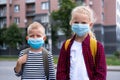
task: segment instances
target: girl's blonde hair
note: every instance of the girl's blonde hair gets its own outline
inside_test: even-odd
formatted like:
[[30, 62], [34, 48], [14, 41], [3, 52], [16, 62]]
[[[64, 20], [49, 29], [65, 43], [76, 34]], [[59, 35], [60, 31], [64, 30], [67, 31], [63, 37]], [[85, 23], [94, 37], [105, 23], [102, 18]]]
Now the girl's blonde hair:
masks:
[[28, 35], [30, 31], [34, 29], [40, 29], [42, 34], [43, 34], [44, 37], [45, 35], [45, 29], [41, 24], [37, 22], [33, 22], [32, 25], [31, 23], [27, 29], [27, 33]]
[[[77, 6], [79, 7], [75, 7], [72, 11], [71, 14], [71, 18], [70, 25], [72, 23], [73, 17], [72, 18], [73, 14], [77, 13], [82, 14], [83, 14], [87, 15], [89, 18], [90, 22], [95, 23], [96, 20], [94, 11], [88, 6]], [[95, 36], [93, 32], [91, 31], [93, 30], [90, 30], [89, 35], [94, 38], [95, 38]]]

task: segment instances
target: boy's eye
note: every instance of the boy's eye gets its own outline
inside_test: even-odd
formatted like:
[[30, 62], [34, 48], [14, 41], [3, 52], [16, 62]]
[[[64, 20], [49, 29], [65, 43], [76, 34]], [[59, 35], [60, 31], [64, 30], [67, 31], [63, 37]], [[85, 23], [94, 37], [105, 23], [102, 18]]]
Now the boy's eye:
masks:
[[41, 35], [36, 35], [37, 37], [41, 37]]
[[30, 35], [29, 37], [34, 37], [34, 35]]
[[36, 37], [43, 37], [40, 35], [30, 35], [28, 36], [33, 38]]
[[86, 24], [86, 22], [81, 22], [81, 24]]

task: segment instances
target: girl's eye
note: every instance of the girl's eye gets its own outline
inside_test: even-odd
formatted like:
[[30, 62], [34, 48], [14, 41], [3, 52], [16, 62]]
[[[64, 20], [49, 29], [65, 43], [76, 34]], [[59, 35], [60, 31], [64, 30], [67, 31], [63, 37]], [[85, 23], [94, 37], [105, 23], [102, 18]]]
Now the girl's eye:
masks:
[[73, 22], [76, 23], [80, 23], [78, 22]]

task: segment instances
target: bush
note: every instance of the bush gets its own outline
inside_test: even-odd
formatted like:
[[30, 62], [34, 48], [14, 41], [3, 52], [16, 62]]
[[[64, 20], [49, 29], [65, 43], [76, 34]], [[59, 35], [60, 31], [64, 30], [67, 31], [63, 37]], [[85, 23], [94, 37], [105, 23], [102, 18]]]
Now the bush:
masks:
[[114, 51], [114, 56], [119, 59], [120, 59], [120, 51], [116, 51], [115, 53]]

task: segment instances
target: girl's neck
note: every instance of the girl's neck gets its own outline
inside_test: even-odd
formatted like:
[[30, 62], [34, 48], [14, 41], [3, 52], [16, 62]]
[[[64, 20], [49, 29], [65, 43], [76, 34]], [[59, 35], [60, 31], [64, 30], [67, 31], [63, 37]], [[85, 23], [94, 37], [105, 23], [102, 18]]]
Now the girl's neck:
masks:
[[84, 40], [87, 36], [88, 34], [83, 35], [85, 36], [80, 36], [76, 35], [75, 41], [80, 42], [80, 44], [83, 40], [84, 42]]

